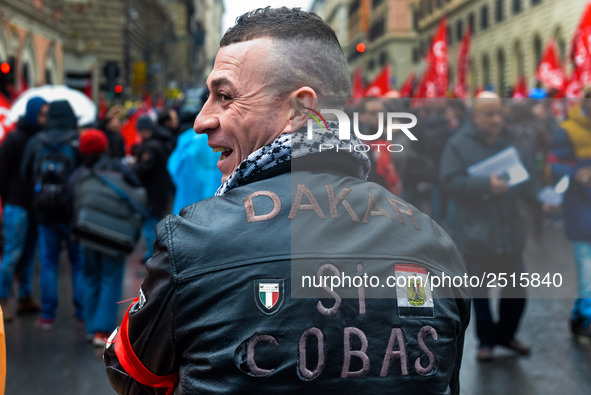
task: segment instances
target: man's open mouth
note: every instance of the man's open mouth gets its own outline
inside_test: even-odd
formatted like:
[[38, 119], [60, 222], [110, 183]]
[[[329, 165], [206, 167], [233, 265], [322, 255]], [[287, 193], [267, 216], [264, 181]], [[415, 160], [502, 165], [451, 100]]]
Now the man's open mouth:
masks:
[[232, 154], [233, 150], [229, 148], [225, 147], [217, 146], [216, 147], [212, 147], [212, 151], [215, 153], [221, 152], [220, 153], [220, 160], [222, 160], [226, 158]]

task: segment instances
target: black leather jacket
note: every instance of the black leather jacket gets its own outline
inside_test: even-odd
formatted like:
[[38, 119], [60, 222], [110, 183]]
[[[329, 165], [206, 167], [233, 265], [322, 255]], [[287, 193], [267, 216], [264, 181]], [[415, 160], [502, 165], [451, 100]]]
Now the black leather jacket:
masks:
[[[415, 287], [361, 286], [357, 283], [347, 289], [313, 288], [311, 284], [328, 275], [350, 276], [367, 274], [375, 282], [375, 275], [384, 285], [388, 275], [399, 275], [408, 269], [435, 275], [463, 275], [465, 267], [450, 237], [428, 217], [379, 186], [342, 173], [338, 162], [322, 171], [289, 171], [271, 176], [269, 172], [253, 182], [185, 208], [179, 216], [169, 216], [158, 224], [154, 256], [147, 263], [148, 275], [143, 283], [139, 300], [132, 305], [117, 335], [113, 335], [104, 355], [111, 384], [121, 394], [166, 393], [168, 388], [153, 388], [159, 380], [174, 386], [167, 391], [176, 394], [216, 393], [356, 393], [459, 394], [459, 374], [465, 330], [469, 320], [469, 301], [463, 289], [452, 289], [446, 294], [435, 288], [430, 306], [428, 293]], [[130, 370], [129, 354], [131, 350], [145, 368]], [[396, 292], [408, 293], [417, 288], [416, 300]], [[129, 348], [122, 347], [122, 331], [129, 339]]]

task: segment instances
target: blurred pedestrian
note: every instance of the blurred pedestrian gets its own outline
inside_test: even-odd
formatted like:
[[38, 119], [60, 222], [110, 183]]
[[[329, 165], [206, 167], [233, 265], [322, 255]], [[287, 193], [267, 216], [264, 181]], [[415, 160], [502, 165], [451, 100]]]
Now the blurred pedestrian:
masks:
[[221, 183], [222, 174], [216, 166], [219, 158], [219, 154], [213, 153], [207, 142], [207, 136], [196, 134], [192, 128], [187, 130], [179, 136], [176, 147], [168, 159], [167, 166], [169, 172], [176, 189], [173, 202], [172, 214], [178, 215], [181, 209], [194, 203], [213, 196], [217, 190]]
[[17, 314], [30, 313], [36, 313], [40, 311], [40, 307], [32, 296], [32, 283], [34, 264], [34, 255], [37, 243], [37, 223], [33, 210], [33, 190], [27, 186], [26, 181], [19, 170], [28, 141], [43, 128], [46, 122], [49, 105], [45, 100], [39, 97], [32, 97], [27, 103], [25, 113], [18, 121], [16, 130], [8, 135], [0, 147], [0, 196], [3, 206], [4, 243], [2, 261], [0, 268], [0, 304], [3, 308], [5, 321], [9, 322], [14, 318], [8, 304], [15, 274], [18, 270], [19, 284]]
[[552, 174], [556, 180], [565, 175], [570, 178], [569, 186], [565, 194], [562, 206], [566, 236], [572, 243], [577, 272], [578, 288], [578, 297], [575, 302], [571, 316], [571, 330], [574, 335], [589, 339], [591, 335], [591, 85], [584, 90], [585, 98], [581, 104], [573, 107], [569, 112], [567, 118], [554, 133], [550, 160]]
[[158, 113], [157, 118], [157, 123], [153, 126], [152, 138], [160, 142], [163, 146], [168, 157], [171, 154], [175, 147], [178, 134], [179, 123], [178, 114], [174, 108], [165, 108]]
[[[394, 194], [400, 196], [402, 192], [402, 181], [399, 174], [397, 163], [394, 158], [399, 156], [388, 150], [388, 146], [393, 142], [389, 142], [384, 139], [385, 133], [376, 140], [367, 141], [371, 149], [368, 155], [371, 162], [371, 169], [368, 180], [380, 184]], [[386, 120], [385, 99], [375, 98], [366, 98], [360, 103], [359, 110], [359, 129], [362, 134], [370, 136], [375, 134], [379, 131], [385, 132]], [[401, 134], [396, 131], [393, 138], [397, 140]]]
[[111, 158], [123, 158], [125, 155], [125, 146], [123, 137], [121, 133], [122, 124], [121, 123], [121, 117], [123, 109], [120, 105], [115, 105], [108, 109], [104, 120], [100, 124], [100, 128], [104, 133], [108, 141], [108, 153]]
[[153, 120], [148, 116], [142, 116], [137, 120], [136, 128], [142, 140], [140, 144], [134, 148], [135, 154], [135, 162], [133, 165], [133, 169], [139, 178], [142, 185], [146, 190], [148, 197], [148, 204], [151, 217], [144, 220], [143, 233], [147, 247], [144, 260], [148, 260], [153, 255], [153, 244], [156, 238], [155, 226], [164, 216], [168, 208], [169, 196], [169, 187], [172, 183], [170, 176], [167, 170], [167, 161], [168, 155], [164, 146], [154, 135], [155, 126]]
[[66, 244], [71, 267], [75, 316], [79, 322], [83, 323], [83, 258], [79, 245], [70, 238], [70, 224], [72, 216], [73, 202], [68, 186], [68, 180], [72, 173], [81, 163], [78, 141], [77, 119], [70, 104], [65, 100], [57, 100], [50, 103], [46, 127], [32, 139], [28, 143], [22, 165], [24, 173], [33, 189], [33, 203], [35, 212], [39, 221], [39, 234], [41, 253], [41, 287], [42, 309], [38, 325], [44, 330], [53, 330], [58, 302], [58, 269], [62, 247], [62, 242]]
[[[94, 247], [83, 245], [84, 265], [84, 306], [85, 328], [92, 340], [93, 345], [103, 347], [106, 339], [116, 326], [117, 322], [118, 303], [121, 299], [122, 286], [126, 254], [108, 251], [108, 246], [98, 246]], [[70, 181], [75, 191], [78, 187], [83, 188], [82, 183], [90, 177], [94, 177], [93, 173], [98, 173], [107, 171], [119, 173], [123, 176], [123, 180], [132, 186], [139, 187], [140, 181], [132, 170], [116, 158], [110, 158], [108, 151], [108, 141], [102, 130], [90, 129], [83, 132], [80, 137], [79, 147], [83, 160], [83, 165], [76, 170], [72, 176]], [[93, 197], [84, 196], [84, 192], [96, 194], [95, 190], [86, 192], [81, 190], [74, 196], [80, 199]], [[106, 185], [102, 185], [103, 188], [111, 188]]]
[[[451, 137], [443, 152], [440, 165], [441, 185], [454, 200], [454, 216], [452, 224], [453, 235], [459, 249], [465, 257], [469, 274], [482, 278], [485, 273], [514, 273], [518, 278], [524, 271], [522, 256], [525, 240], [523, 221], [520, 217], [517, 204], [518, 198], [524, 198], [539, 205], [535, 186], [531, 179], [527, 182], [510, 187], [501, 173], [488, 176], [474, 176], [467, 173], [469, 167], [491, 157], [506, 148], [508, 144], [500, 135], [504, 124], [501, 101], [493, 92], [481, 92], [474, 103], [471, 122], [466, 124], [464, 129]], [[481, 361], [493, 360], [493, 348], [499, 345], [514, 351], [520, 355], [528, 355], [531, 347], [516, 339], [517, 329], [524, 310], [526, 293], [524, 287], [502, 287], [498, 322], [494, 321], [491, 313], [486, 285], [472, 288], [473, 304], [476, 317], [476, 330], [479, 342], [477, 359]]]

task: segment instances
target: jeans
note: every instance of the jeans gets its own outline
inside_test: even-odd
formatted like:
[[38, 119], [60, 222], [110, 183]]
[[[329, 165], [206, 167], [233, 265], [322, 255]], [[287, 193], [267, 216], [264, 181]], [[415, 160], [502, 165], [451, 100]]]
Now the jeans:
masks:
[[573, 241], [573, 246], [576, 269], [577, 269], [578, 289], [578, 298], [575, 303], [572, 313], [573, 320], [577, 320], [582, 319], [585, 327], [591, 325], [591, 243], [577, 241]]
[[5, 299], [9, 298], [15, 273], [18, 269], [19, 277], [19, 288], [18, 297], [23, 298], [30, 297], [32, 290], [32, 281], [34, 265], [34, 256], [37, 238], [37, 230], [34, 218], [27, 210], [22, 207], [16, 205], [6, 204], [4, 208], [4, 251], [0, 268], [0, 299]]
[[41, 250], [41, 286], [42, 308], [41, 316], [46, 319], [54, 319], [58, 302], [58, 270], [62, 241], [67, 242], [67, 250], [71, 268], [72, 280], [73, 298], [76, 318], [83, 319], [84, 271], [84, 266], [82, 253], [78, 244], [69, 238], [70, 226], [66, 223], [51, 223], [39, 225], [39, 234]]
[[145, 239], [147, 250], [145, 254], [145, 260], [147, 261], [153, 254], [153, 244], [156, 239], [156, 232], [155, 228], [159, 220], [155, 217], [151, 217], [144, 219], [142, 230], [143, 235]]
[[85, 324], [87, 333], [108, 332], [112, 332], [116, 327], [117, 323], [118, 303], [121, 299], [122, 287], [125, 261], [125, 257], [117, 257], [106, 255], [98, 251], [85, 248], [83, 248], [84, 258], [84, 277], [85, 289], [84, 302]]

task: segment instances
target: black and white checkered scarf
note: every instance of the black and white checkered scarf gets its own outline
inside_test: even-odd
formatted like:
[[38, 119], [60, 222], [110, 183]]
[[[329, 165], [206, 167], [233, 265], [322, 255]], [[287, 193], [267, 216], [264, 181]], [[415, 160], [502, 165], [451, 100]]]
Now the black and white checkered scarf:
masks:
[[[338, 125], [333, 122], [328, 122], [329, 132], [314, 128], [313, 133], [313, 139], [309, 140], [305, 128], [292, 133], [283, 134], [269, 144], [264, 146], [253, 152], [246, 158], [219, 188], [215, 196], [222, 196], [232, 189], [246, 184], [254, 177], [262, 172], [295, 159], [320, 152], [320, 145], [338, 147], [344, 144], [354, 146], [362, 143], [353, 135], [350, 141], [345, 142], [338, 140]], [[337, 152], [347, 155], [358, 163], [358, 177], [365, 180], [369, 174], [370, 162], [366, 152], [349, 152], [341, 150]], [[330, 151], [323, 147], [322, 152]]]

